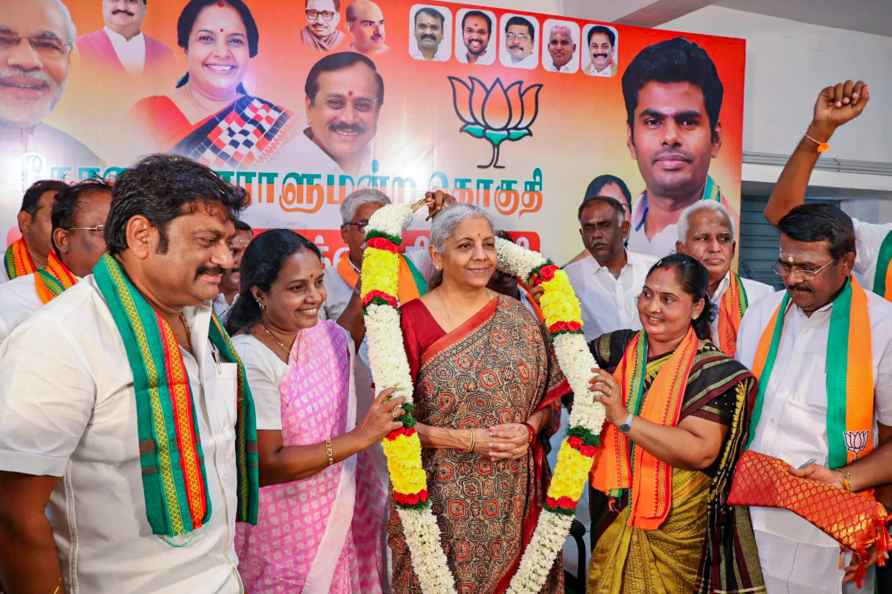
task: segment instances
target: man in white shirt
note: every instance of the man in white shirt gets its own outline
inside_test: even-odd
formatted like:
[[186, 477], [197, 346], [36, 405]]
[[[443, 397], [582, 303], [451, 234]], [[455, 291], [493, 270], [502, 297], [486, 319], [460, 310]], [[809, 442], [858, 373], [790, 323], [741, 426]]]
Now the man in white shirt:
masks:
[[59, 191], [52, 207], [51, 252], [47, 264], [34, 273], [22, 276], [0, 286], [0, 342], [35, 311], [91, 272], [93, 267], [106, 249], [104, 227], [111, 200], [111, 185], [99, 180], [86, 180]]
[[[875, 437], [880, 445], [892, 437], [892, 304], [850, 282], [855, 259], [854, 230], [849, 216], [828, 203], [798, 206], [779, 221], [780, 247], [777, 270], [787, 288], [752, 305], [744, 316], [738, 337], [737, 359], [759, 375], [760, 388], [755, 405], [749, 449], [785, 460], [794, 468], [812, 461], [836, 469], [870, 453], [872, 447], [849, 437], [861, 433]], [[872, 571], [862, 589], [843, 583], [839, 544], [806, 520], [788, 510], [750, 507], [750, 513], [768, 594], [830, 594], [874, 591]], [[851, 375], [863, 378], [865, 373], [872, 380], [872, 399], [833, 380]], [[850, 329], [846, 346], [833, 353], [829, 344]], [[870, 356], [857, 360], [849, 359], [852, 352], [864, 352], [869, 347]], [[849, 424], [855, 418], [866, 419], [862, 432]], [[778, 335], [771, 319], [776, 315], [781, 328]], [[842, 417], [827, 410], [838, 410], [842, 401]]]
[[495, 58], [494, 53], [491, 49], [492, 33], [492, 17], [484, 11], [478, 10], [467, 10], [462, 17], [461, 22], [462, 45], [456, 43], [456, 58], [461, 63], [488, 65], [492, 64]]
[[622, 204], [613, 198], [602, 196], [593, 196], [585, 199], [579, 207], [578, 216], [583, 244], [589, 253], [585, 258], [567, 265], [565, 269], [581, 303], [584, 335], [587, 341], [591, 341], [605, 333], [621, 329], [637, 329], [641, 327], [637, 309], [637, 300], [648, 272], [657, 259], [651, 256], [626, 251], [624, 244], [629, 232], [629, 224], [625, 217]]
[[155, 77], [171, 71], [176, 65], [173, 52], [161, 42], [142, 33], [141, 28], [147, 12], [147, 0], [102, 0], [104, 28], [78, 37], [76, 43], [81, 59], [92, 65], [132, 75], [146, 74]]
[[410, 47], [410, 53], [415, 59], [430, 61], [444, 61], [449, 59], [449, 48], [440, 48], [445, 34], [445, 15], [433, 7], [425, 6], [418, 9], [414, 16], [414, 29], [413, 34], [415, 41], [414, 47]]
[[718, 202], [699, 201], [686, 208], [679, 217], [677, 251], [698, 259], [709, 272], [709, 293], [715, 315], [710, 323], [713, 343], [731, 357], [735, 354], [739, 324], [749, 305], [774, 292], [773, 287], [760, 282], [741, 277], [731, 269], [736, 248], [736, 227], [728, 210]]
[[239, 367], [225, 333], [212, 323], [209, 302], [218, 291], [222, 272], [231, 266], [230, 238], [236, 211], [244, 206], [244, 196], [205, 167], [177, 156], [149, 156], [121, 174], [116, 181], [106, 232], [109, 250], [91, 274], [31, 317], [0, 344], [0, 518], [0, 575], [8, 592], [91, 593], [150, 592], [164, 594], [190, 592], [241, 593], [234, 543], [235, 519], [256, 519], [257, 475], [255, 429], [251, 391], [238, 388]]
[[238, 297], [240, 289], [240, 266], [243, 254], [253, 237], [252, 228], [246, 223], [238, 219], [234, 223], [236, 233], [229, 242], [229, 246], [232, 253], [232, 267], [226, 271], [220, 284], [220, 293], [214, 298], [213, 305], [214, 312], [225, 325], [230, 310]]
[[573, 38], [573, 31], [567, 24], [555, 24], [550, 31], [547, 47], [550, 60], [546, 59], [543, 65], [546, 70], [552, 72], [556, 72], [571, 73], [576, 71], [578, 66], [576, 62], [577, 47], [576, 42]]
[[[830, 149], [829, 141], [837, 128], [860, 116], [870, 100], [869, 87], [861, 81], [854, 82], [849, 80], [822, 89], [815, 102], [812, 120], [796, 148], [789, 158], [783, 171], [773, 189], [764, 213], [769, 222], [775, 225], [791, 209], [805, 202], [810, 176], [821, 154]], [[854, 273], [863, 287], [876, 292], [888, 300], [892, 300], [892, 283], [886, 281], [892, 259], [892, 223], [874, 223], [853, 219], [855, 231], [856, 251]]]
[[533, 69], [538, 65], [537, 53], [533, 51], [535, 46], [535, 28], [532, 22], [524, 17], [514, 15], [507, 19], [504, 30], [504, 47], [502, 52], [501, 61], [503, 65], [516, 68]]
[[612, 28], [600, 25], [596, 25], [589, 29], [587, 34], [588, 54], [588, 64], [584, 72], [592, 76], [611, 77], [615, 74], [615, 61], [616, 33]]

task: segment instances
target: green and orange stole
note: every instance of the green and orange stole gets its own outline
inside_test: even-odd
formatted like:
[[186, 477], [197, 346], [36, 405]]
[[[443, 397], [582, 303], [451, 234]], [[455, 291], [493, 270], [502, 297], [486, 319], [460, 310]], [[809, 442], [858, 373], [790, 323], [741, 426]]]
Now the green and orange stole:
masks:
[[748, 307], [748, 298], [740, 276], [733, 272], [729, 272], [729, 285], [722, 297], [719, 304], [718, 323], [718, 331], [719, 347], [728, 357], [733, 357], [736, 352], [737, 337], [741, 320]]
[[[398, 300], [401, 305], [418, 298], [427, 292], [428, 288], [425, 278], [410, 259], [401, 253], [399, 261], [400, 265], [399, 271]], [[350, 261], [348, 254], [344, 253], [338, 261], [337, 272], [347, 285], [355, 289], [359, 280], [359, 274]]]
[[7, 275], [10, 280], [22, 276], [33, 273], [37, 270], [23, 237], [14, 242], [7, 248], [4, 258], [4, 264]]
[[892, 231], [886, 235], [879, 250], [873, 286], [873, 292], [892, 302], [892, 265]]
[[[866, 292], [860, 286], [855, 278], [851, 277], [833, 302], [831, 310], [825, 366], [827, 404], [828, 468], [840, 468], [873, 450], [874, 399], [874, 380], [872, 367], [871, 330]], [[753, 410], [749, 441], [753, 439], [760, 419], [767, 387], [774, 369], [783, 329], [783, 321], [792, 301], [787, 291], [762, 334], [754, 360], [753, 371], [760, 382]]]
[[[104, 254], [93, 270], [99, 290], [105, 299], [124, 344], [134, 379], [140, 458], [144, 496], [148, 519], [154, 534], [174, 536], [191, 532], [207, 522], [211, 513], [204, 459], [191, 389], [182, 354], [171, 327], [149, 304], [129, 280], [124, 270], [112, 256]], [[237, 520], [256, 524], [259, 489], [259, 474], [255, 411], [244, 367], [219, 320], [213, 314], [208, 337], [223, 359], [238, 365], [238, 417], [236, 428], [237, 491], [238, 495]]]
[[[596, 454], [592, 474], [592, 487], [616, 497], [624, 490], [631, 489], [629, 500], [630, 510], [629, 525], [645, 530], [658, 529], [668, 516], [672, 502], [672, 467], [632, 442], [612, 424], [606, 424], [601, 441], [602, 445]], [[614, 374], [621, 386], [628, 411], [656, 424], [673, 427], [678, 423], [689, 375], [700, 345], [692, 327], [672, 355], [661, 361], [661, 366], [645, 396], [644, 389], [648, 355], [647, 336], [643, 329], [629, 341], [622, 359]]]
[[56, 255], [54, 250], [50, 250], [47, 266], [38, 269], [34, 274], [35, 285], [38, 297], [43, 304], [47, 303], [67, 289], [76, 284], [77, 279], [64, 263]]

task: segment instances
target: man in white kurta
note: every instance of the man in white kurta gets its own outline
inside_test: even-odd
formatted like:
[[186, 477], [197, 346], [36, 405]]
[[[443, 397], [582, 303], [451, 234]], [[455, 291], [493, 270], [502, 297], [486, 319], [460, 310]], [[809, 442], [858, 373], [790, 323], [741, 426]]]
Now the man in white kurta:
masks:
[[42, 305], [37, 293], [33, 273], [12, 280], [0, 285], [0, 344], [11, 332], [17, 326]]
[[[751, 450], [779, 458], [796, 467], [812, 461], [826, 466], [829, 452], [827, 428], [828, 395], [826, 390], [827, 346], [831, 314], [838, 291], [829, 295], [829, 300], [820, 300], [821, 284], [855, 259], [851, 252], [834, 263], [824, 249], [827, 268], [810, 278], [799, 272], [785, 272], [786, 287], [809, 286], [814, 290], [814, 305], [806, 307], [796, 303], [812, 298], [812, 294], [791, 292], [791, 304], [785, 317], [773, 372], [765, 388], [761, 418], [750, 443]], [[838, 543], [804, 519], [786, 510], [751, 507], [750, 512], [768, 594], [831, 594], [873, 591], [872, 571], [863, 589], [842, 585], [843, 571], [839, 566], [840, 548]], [[881, 429], [892, 426], [892, 304], [866, 290], [871, 333], [871, 364], [875, 388], [874, 419]], [[737, 359], [749, 368], [753, 367], [759, 342], [785, 292], [780, 291], [752, 305], [742, 320], [737, 345]], [[780, 266], [799, 266], [801, 258], [796, 252], [803, 244], [791, 243], [784, 234], [782, 221]], [[830, 356], [846, 357], [847, 353], [835, 353]]]

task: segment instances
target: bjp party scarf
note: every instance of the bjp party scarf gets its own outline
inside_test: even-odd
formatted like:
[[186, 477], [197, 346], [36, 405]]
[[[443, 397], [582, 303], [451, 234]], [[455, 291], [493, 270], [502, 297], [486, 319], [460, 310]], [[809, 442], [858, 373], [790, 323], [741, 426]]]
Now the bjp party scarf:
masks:
[[[191, 389], [183, 358], [172, 328], [149, 304], [129, 280], [121, 266], [112, 256], [104, 254], [93, 270], [99, 290], [108, 305], [118, 331], [123, 341], [134, 380], [143, 493], [149, 522], [154, 534], [174, 536], [191, 532], [207, 522], [211, 513], [204, 459]], [[254, 406], [244, 367], [217, 317], [213, 314], [208, 337], [223, 359], [238, 365], [238, 415], [236, 428], [237, 493], [238, 497], [237, 520], [256, 524], [259, 492], [259, 474]]]
[[[658, 529], [668, 516], [672, 500], [672, 467], [632, 442], [612, 424], [607, 424], [602, 436], [602, 444], [595, 456], [591, 486], [615, 497], [621, 495], [623, 490], [631, 489], [629, 500], [630, 510], [629, 525], [645, 530]], [[621, 385], [627, 409], [632, 414], [659, 425], [674, 426], [678, 423], [688, 378], [700, 344], [692, 327], [670, 357], [659, 360], [661, 365], [649, 389], [645, 392], [644, 387], [648, 364], [647, 332], [641, 331], [629, 342], [622, 359], [613, 375]]]
[[54, 251], [51, 251], [48, 257], [48, 265], [38, 269], [34, 274], [35, 285], [38, 297], [43, 304], [47, 303], [69, 288], [76, 284], [77, 279], [64, 263], [56, 255]]
[[[852, 276], [832, 304], [825, 364], [827, 403], [827, 416], [826, 421], [829, 451], [827, 466], [833, 469], [842, 467], [873, 449], [874, 389], [871, 347], [871, 330], [866, 293]], [[765, 393], [774, 369], [783, 329], [783, 321], [790, 305], [790, 295], [787, 291], [760, 338], [752, 371], [760, 380], [753, 412], [749, 441], [754, 437], [763, 407]]]
[[[398, 300], [401, 305], [418, 298], [428, 291], [427, 283], [424, 277], [411, 260], [404, 255], [400, 255], [400, 261], [398, 295]], [[347, 285], [355, 289], [359, 280], [359, 273], [351, 264], [348, 256], [344, 253], [338, 261], [337, 272]]]
[[741, 320], [748, 307], [748, 298], [740, 276], [733, 272], [729, 272], [729, 285], [722, 297], [719, 304], [718, 325], [719, 348], [727, 355], [733, 357], [736, 352], [736, 342]]
[[7, 249], [4, 258], [4, 264], [7, 275], [10, 280], [22, 276], [36, 272], [36, 267], [30, 254], [23, 238], [14, 241]]
[[886, 299], [892, 301], [892, 264], [892, 235], [892, 231], [886, 235], [880, 247], [874, 279], [873, 291]]

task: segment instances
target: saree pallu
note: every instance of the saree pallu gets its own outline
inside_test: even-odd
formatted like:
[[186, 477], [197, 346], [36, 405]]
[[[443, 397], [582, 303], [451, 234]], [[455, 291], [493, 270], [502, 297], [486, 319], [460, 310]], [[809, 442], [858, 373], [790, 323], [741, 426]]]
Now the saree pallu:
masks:
[[[406, 304], [401, 310], [406, 349], [415, 382], [415, 414], [419, 423], [454, 429], [486, 428], [498, 424], [524, 422], [537, 410], [552, 406], [551, 423], [540, 432], [540, 439], [545, 439], [558, 428], [558, 400], [570, 390], [532, 315], [516, 299], [497, 297], [452, 332], [444, 333], [420, 299]], [[536, 455], [531, 449], [524, 458], [508, 461], [493, 461], [477, 454], [451, 449], [422, 449], [431, 504], [441, 531], [441, 542], [459, 592], [466, 594], [488, 594], [505, 591], [527, 542], [530, 525], [545, 499], [546, 472], [536, 472]], [[421, 593], [397, 513], [392, 509], [387, 537], [393, 554], [393, 592]], [[563, 592], [561, 565], [557, 561], [542, 592]]]
[[[744, 443], [756, 384], [755, 378], [742, 365], [726, 356], [709, 341], [701, 341], [685, 390], [680, 420], [692, 415], [727, 427], [725, 441], [718, 456], [711, 466], [701, 471], [672, 469], [672, 498], [669, 516], [657, 530], [644, 530], [629, 527], [628, 494], [616, 501], [618, 510], [610, 514], [607, 528], [597, 541], [590, 568], [588, 592], [592, 594], [673, 594], [677, 592], [720, 593], [765, 592], [747, 509], [727, 506], [731, 475]], [[611, 370], [619, 364], [628, 343], [636, 333], [632, 331], [618, 331], [603, 336], [589, 344], [600, 367]], [[644, 383], [648, 390], [661, 366], [671, 357], [670, 353], [648, 360]]]
[[[308, 478], [261, 488], [258, 526], [240, 528], [236, 549], [240, 557], [239, 570], [249, 594], [329, 594], [376, 594], [382, 592], [382, 582], [385, 578], [383, 540], [387, 495], [373, 462], [366, 452], [361, 452]], [[300, 331], [291, 353], [288, 371], [280, 384], [283, 445], [288, 446], [316, 444], [351, 430], [356, 422], [356, 398], [351, 372], [354, 358], [347, 333], [332, 321], [320, 321], [315, 327]]]

